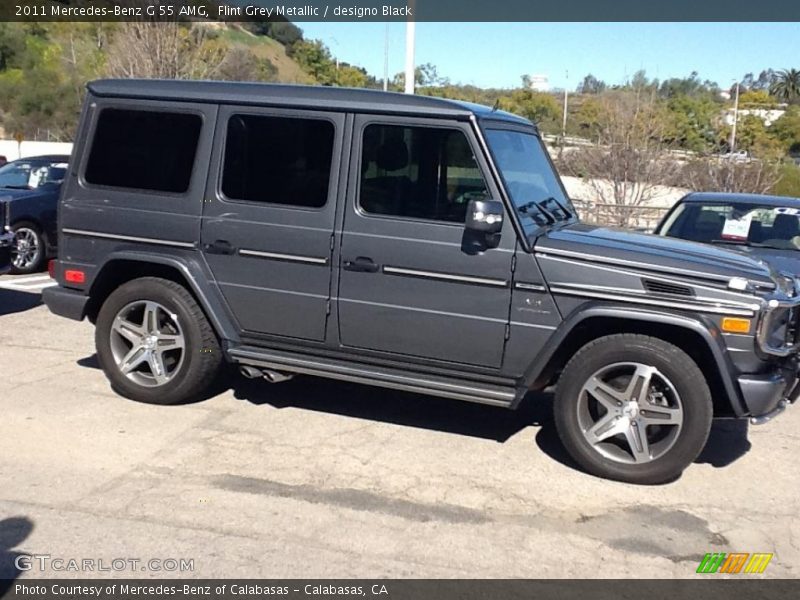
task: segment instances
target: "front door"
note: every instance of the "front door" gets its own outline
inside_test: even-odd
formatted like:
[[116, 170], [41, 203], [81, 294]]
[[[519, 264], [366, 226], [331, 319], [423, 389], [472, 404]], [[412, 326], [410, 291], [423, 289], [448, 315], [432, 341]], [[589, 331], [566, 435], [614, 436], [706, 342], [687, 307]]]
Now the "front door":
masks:
[[341, 342], [344, 346], [403, 355], [412, 359], [427, 359], [495, 368], [501, 367], [509, 312], [511, 270], [515, 241], [512, 225], [506, 221], [499, 247], [475, 254], [462, 245], [467, 202], [472, 199], [498, 198], [468, 123], [427, 119], [412, 121], [400, 118], [357, 116], [354, 126], [353, 151], [342, 240], [338, 305]]
[[324, 112], [223, 106], [219, 112], [214, 153], [205, 201], [201, 239], [205, 258], [244, 335], [286, 336], [317, 341], [325, 340], [330, 293], [332, 237], [344, 120], [344, 115]]

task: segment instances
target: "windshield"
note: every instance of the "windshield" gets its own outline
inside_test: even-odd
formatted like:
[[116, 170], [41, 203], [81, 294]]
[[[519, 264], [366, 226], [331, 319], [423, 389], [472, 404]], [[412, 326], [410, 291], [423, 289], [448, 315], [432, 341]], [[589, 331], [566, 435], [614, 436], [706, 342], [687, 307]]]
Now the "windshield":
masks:
[[788, 250], [800, 250], [800, 208], [768, 206], [753, 204], [724, 203], [704, 204], [686, 202], [678, 206], [668, 219], [659, 233], [660, 235], [707, 243], [740, 245]]
[[0, 188], [23, 189], [35, 189], [49, 185], [57, 185], [64, 179], [67, 167], [66, 163], [52, 163], [37, 161], [18, 160], [0, 167]]
[[500, 171], [506, 188], [518, 212], [525, 227], [537, 228], [544, 224], [567, 220], [576, 214], [574, 208], [565, 194], [555, 171], [548, 157], [544, 146], [536, 135], [515, 130], [501, 129], [487, 129], [486, 136], [491, 152]]

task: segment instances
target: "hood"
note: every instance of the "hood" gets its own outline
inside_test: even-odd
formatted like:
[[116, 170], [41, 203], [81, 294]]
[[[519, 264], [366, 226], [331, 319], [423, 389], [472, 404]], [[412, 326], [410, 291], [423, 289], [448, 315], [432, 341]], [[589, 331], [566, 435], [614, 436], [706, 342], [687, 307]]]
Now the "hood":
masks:
[[776, 272], [790, 275], [800, 279], [800, 250], [790, 250], [741, 246], [736, 246], [735, 249], [739, 252], [754, 259], [762, 261], [766, 263]]
[[627, 230], [576, 223], [559, 229], [552, 230], [537, 239], [534, 250], [538, 253], [551, 253], [588, 261], [620, 266], [634, 267], [641, 270], [707, 281], [726, 282], [733, 277], [745, 278], [759, 288], [770, 289], [774, 288], [773, 272], [768, 264], [755, 256], [749, 256], [739, 251], [667, 237], [636, 233]]
[[52, 188], [41, 189], [43, 188], [35, 189], [26, 189], [4, 188], [0, 187], [0, 202], [5, 201], [12, 201], [24, 198], [34, 197], [54, 192]]

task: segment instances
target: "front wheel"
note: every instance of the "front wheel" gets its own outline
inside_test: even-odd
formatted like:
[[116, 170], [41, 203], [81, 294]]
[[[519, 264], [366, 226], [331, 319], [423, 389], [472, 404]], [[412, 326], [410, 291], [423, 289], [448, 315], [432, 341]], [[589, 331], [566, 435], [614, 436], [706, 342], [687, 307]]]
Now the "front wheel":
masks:
[[634, 483], [649, 484], [663, 483], [677, 478], [702, 450], [708, 437], [713, 415], [711, 395], [705, 378], [695, 362], [681, 349], [660, 339], [636, 334], [621, 334], [600, 338], [584, 346], [568, 363], [560, 379], [554, 405], [556, 426], [563, 444], [575, 460], [589, 472], [602, 477]]
[[222, 361], [218, 340], [203, 311], [188, 291], [178, 283], [160, 278], [147, 277], [133, 280], [120, 286], [103, 303], [97, 318], [95, 337], [98, 360], [114, 390], [131, 399], [154, 404], [174, 404], [191, 400], [202, 394], [217, 374]]
[[12, 257], [11, 272], [15, 274], [31, 274], [39, 271], [43, 268], [47, 253], [45, 240], [40, 228], [33, 223], [25, 222], [15, 223], [11, 228], [14, 236], [11, 253]]

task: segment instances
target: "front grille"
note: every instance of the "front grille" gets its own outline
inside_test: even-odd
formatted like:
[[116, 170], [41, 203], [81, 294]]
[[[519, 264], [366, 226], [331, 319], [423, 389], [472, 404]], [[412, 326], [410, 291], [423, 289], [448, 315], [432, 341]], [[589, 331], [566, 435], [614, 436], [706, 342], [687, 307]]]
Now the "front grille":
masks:
[[643, 281], [644, 288], [649, 292], [654, 293], [674, 295], [685, 296], [693, 296], [694, 294], [692, 288], [688, 287], [661, 281], [647, 279]]

